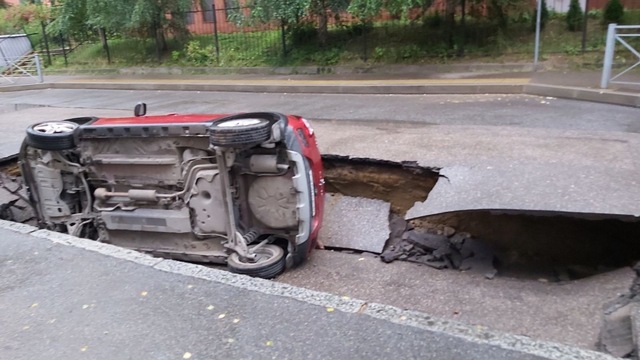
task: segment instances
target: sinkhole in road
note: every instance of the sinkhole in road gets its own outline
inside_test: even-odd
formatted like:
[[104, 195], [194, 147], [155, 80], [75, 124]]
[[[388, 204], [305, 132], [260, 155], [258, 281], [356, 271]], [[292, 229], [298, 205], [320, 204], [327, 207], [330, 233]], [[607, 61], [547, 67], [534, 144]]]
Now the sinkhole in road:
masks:
[[[413, 162], [401, 162], [341, 156], [325, 155], [323, 158], [327, 193], [351, 197], [381, 200], [390, 204], [388, 220], [389, 232], [380, 258], [386, 262], [403, 260], [442, 269], [453, 269], [480, 273], [489, 278], [497, 275], [557, 282], [583, 278], [622, 267], [630, 266], [640, 259], [640, 222], [634, 218], [619, 219], [612, 216], [608, 218], [569, 213], [524, 211], [463, 211], [404, 220], [405, 213], [417, 202], [425, 202], [440, 176], [437, 168], [422, 167]], [[352, 224], [361, 220], [358, 211], [338, 215], [347, 216]], [[332, 250], [347, 251], [362, 251], [362, 249], [328, 245]], [[349, 232], [341, 229], [343, 235]]]
[[[562, 281], [582, 278], [614, 269], [633, 265], [640, 257], [640, 222], [636, 219], [598, 219], [579, 217], [575, 214], [502, 211], [465, 211], [404, 220], [405, 213], [417, 202], [425, 201], [440, 177], [439, 169], [421, 166], [414, 162], [402, 162], [331, 155], [324, 155], [323, 160], [326, 189], [328, 196], [336, 195], [380, 201], [389, 204], [384, 218], [378, 218], [389, 231], [383, 235], [380, 258], [386, 262], [402, 260], [441, 269], [463, 270], [482, 274], [489, 278], [500, 276], [537, 279], [544, 278], [550, 281]], [[27, 192], [21, 180], [15, 156], [0, 161], [0, 219], [37, 225], [31, 208], [25, 201]], [[341, 216], [347, 224], [356, 224], [362, 219], [358, 208]], [[333, 250], [362, 252], [368, 250], [324, 244]], [[331, 215], [326, 208], [325, 219], [330, 221]], [[333, 226], [326, 220], [323, 228]]]

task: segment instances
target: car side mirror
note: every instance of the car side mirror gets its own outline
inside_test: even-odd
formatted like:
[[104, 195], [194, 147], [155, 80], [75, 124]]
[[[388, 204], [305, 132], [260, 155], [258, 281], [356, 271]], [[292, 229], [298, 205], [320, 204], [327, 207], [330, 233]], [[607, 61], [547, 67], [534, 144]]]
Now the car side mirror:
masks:
[[134, 108], [134, 116], [137, 117], [143, 116], [146, 115], [147, 111], [147, 107], [146, 103], [142, 102], [140, 102], [136, 104]]

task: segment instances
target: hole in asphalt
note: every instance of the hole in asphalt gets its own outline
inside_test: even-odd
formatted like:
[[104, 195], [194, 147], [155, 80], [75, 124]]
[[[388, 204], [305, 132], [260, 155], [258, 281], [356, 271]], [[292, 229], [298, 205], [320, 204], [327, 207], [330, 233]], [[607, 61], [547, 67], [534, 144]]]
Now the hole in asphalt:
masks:
[[529, 279], [543, 279], [554, 282], [584, 278], [623, 267], [632, 266], [640, 257], [640, 222], [615, 219], [585, 219], [567, 214], [543, 215], [533, 212], [506, 214], [497, 214], [487, 211], [470, 211], [452, 213], [413, 219], [410, 223], [418, 229], [427, 229], [440, 233], [445, 229], [455, 229], [456, 233], [449, 238], [481, 239], [486, 248], [481, 250], [490, 251], [494, 265], [501, 276]]
[[390, 203], [391, 213], [398, 216], [403, 216], [415, 203], [424, 201], [439, 179], [438, 169], [423, 167], [414, 162], [397, 162], [365, 158], [350, 158], [345, 156], [323, 155], [323, 163], [327, 193], [339, 193], [343, 195], [371, 199], [378, 199]]
[[[359, 198], [382, 200], [390, 204], [389, 225], [390, 235], [386, 239], [381, 257], [384, 262], [403, 260], [440, 269], [453, 269], [479, 273], [489, 278], [500, 276], [556, 282], [583, 278], [634, 264], [640, 257], [640, 222], [611, 219], [595, 220], [575, 217], [570, 214], [555, 214], [527, 212], [508, 214], [497, 214], [487, 211], [466, 211], [413, 219], [407, 222], [403, 220], [406, 212], [417, 202], [425, 201], [439, 178], [438, 169], [422, 167], [412, 162], [398, 162], [330, 155], [324, 155], [323, 159], [327, 193]], [[354, 244], [324, 245], [329, 249], [347, 252], [368, 252], [358, 247], [356, 239]], [[361, 211], [339, 215], [348, 216], [351, 223], [361, 221]], [[349, 237], [349, 233], [342, 227], [338, 234], [343, 239]]]
[[[404, 221], [404, 214], [417, 202], [425, 201], [439, 178], [438, 169], [419, 166], [413, 162], [401, 162], [331, 155], [324, 155], [323, 160], [327, 194], [376, 200], [389, 204], [387, 212], [376, 220], [383, 221], [390, 231], [381, 238], [381, 257], [384, 262], [403, 260], [442, 269], [464, 270], [482, 274], [489, 278], [496, 275], [520, 278], [545, 279], [552, 282], [579, 279], [614, 269], [633, 265], [640, 257], [640, 222], [611, 219], [596, 220], [573, 217], [569, 214], [540, 216], [535, 213], [497, 214], [487, 211], [473, 211], [444, 214]], [[22, 185], [15, 157], [0, 160], [0, 191], [0, 219], [37, 225], [31, 208], [26, 201], [26, 191]], [[349, 252], [374, 252], [354, 247], [325, 244], [327, 248]], [[345, 218], [346, 223], [363, 222], [361, 209], [356, 209]], [[326, 228], [332, 226], [325, 221]], [[375, 228], [366, 224], [366, 228]]]

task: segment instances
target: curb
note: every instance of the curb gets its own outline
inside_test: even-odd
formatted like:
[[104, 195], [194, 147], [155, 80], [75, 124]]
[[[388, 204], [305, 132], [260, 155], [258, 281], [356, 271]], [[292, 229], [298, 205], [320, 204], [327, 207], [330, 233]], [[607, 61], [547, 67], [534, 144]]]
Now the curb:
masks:
[[377, 84], [363, 85], [359, 84], [353, 85], [304, 85], [256, 84], [228, 84], [150, 83], [102, 83], [98, 82], [76, 83], [70, 82], [66, 83], [50, 83], [48, 88], [59, 89], [83, 89], [116, 90], [178, 91], [247, 92], [270, 93], [307, 93], [330, 94], [460, 94], [523, 94], [524, 85], [504, 84], [437, 84], [415, 85], [385, 85]]
[[155, 91], [199, 91], [224, 92], [279, 93], [355, 94], [370, 95], [387, 95], [391, 94], [406, 95], [424, 95], [447, 94], [472, 95], [489, 94], [521, 94], [553, 97], [574, 100], [594, 102], [633, 107], [640, 107], [640, 94], [617, 91], [548, 85], [542, 84], [511, 84], [505, 83], [459, 84], [355, 84], [343, 83], [339, 85], [329, 84], [298, 84], [230, 83], [181, 83], [87, 82], [61, 82], [57, 83], [48, 83], [0, 87], [0, 92], [52, 89], [77, 89]]
[[44, 75], [131, 75], [135, 76], [146, 75], [307, 75], [330, 74], [392, 74], [396, 75], [417, 74], [440, 73], [481, 72], [497, 73], [504, 72], [532, 72], [534, 67], [532, 62], [524, 63], [492, 63], [444, 64], [406, 65], [369, 65], [333, 66], [299, 66], [257, 67], [186, 67], [182, 66], [170, 67], [138, 67], [66, 70], [50, 70]]
[[576, 100], [595, 102], [634, 107], [640, 107], [640, 94], [620, 92], [615, 92], [610, 90], [555, 86], [550, 85], [530, 84], [524, 85], [524, 93], [531, 95], [546, 96]]
[[155, 258], [149, 255], [111, 245], [47, 230], [41, 230], [32, 226], [0, 220], [0, 229], [3, 229], [47, 240], [59, 245], [76, 247], [114, 258], [129, 261], [158, 270], [201, 279], [269, 295], [281, 296], [317, 306], [330, 307], [347, 313], [362, 314], [374, 318], [457, 338], [477, 344], [492, 346], [548, 359], [603, 360], [615, 359], [607, 354], [544, 341], [536, 341], [528, 337], [494, 332], [480, 326], [473, 326], [446, 320], [442, 320], [421, 312], [405, 310], [392, 306], [364, 301], [306, 289], [272, 281], [255, 278], [197, 265], [170, 260]]

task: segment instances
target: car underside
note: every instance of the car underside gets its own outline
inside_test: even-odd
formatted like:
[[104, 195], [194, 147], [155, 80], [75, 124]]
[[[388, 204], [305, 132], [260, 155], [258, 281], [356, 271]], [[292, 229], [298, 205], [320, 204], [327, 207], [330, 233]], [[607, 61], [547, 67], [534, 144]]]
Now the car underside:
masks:
[[170, 258], [196, 262], [227, 264], [232, 271], [268, 278], [276, 276], [286, 267], [301, 263], [315, 244], [322, 215], [323, 182], [320, 158], [312, 131], [302, 118], [272, 113], [229, 115], [174, 115], [109, 119], [81, 118], [35, 124], [29, 127], [20, 155], [20, 165], [41, 227]]

